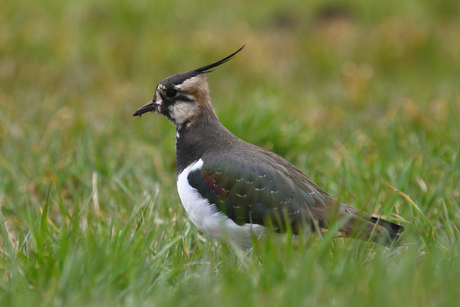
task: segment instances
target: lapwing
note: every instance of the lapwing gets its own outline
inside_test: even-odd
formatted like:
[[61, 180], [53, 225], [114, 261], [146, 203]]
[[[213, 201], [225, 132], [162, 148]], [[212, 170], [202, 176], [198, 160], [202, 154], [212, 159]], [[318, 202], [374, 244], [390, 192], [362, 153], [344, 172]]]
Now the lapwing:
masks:
[[304, 232], [319, 232], [330, 227], [331, 223], [339, 223], [340, 231], [344, 236], [373, 241], [385, 245], [390, 245], [399, 238], [404, 228], [398, 225], [371, 215], [348, 205], [337, 201], [320, 188], [298, 169], [280, 156], [263, 148], [248, 143], [235, 136], [221, 124], [212, 106], [207, 78], [207, 74], [217, 67], [232, 59], [242, 48], [217, 62], [186, 72], [175, 74], [165, 79], [158, 84], [152, 100], [137, 110], [132, 116], [140, 116], [147, 112], [161, 114], [174, 123], [176, 130], [176, 163], [177, 189], [182, 203], [191, 221], [202, 232], [220, 241], [250, 249], [254, 239], [265, 235], [268, 227], [277, 232], [291, 231], [294, 235]]

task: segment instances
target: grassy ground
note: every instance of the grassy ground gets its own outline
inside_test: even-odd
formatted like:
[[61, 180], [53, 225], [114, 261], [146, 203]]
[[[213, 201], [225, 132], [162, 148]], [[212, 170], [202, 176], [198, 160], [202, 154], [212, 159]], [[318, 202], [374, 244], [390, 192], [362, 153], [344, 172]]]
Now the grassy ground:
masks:
[[[39, 1], [3, 1], [0, 16], [0, 306], [298, 306], [455, 306], [460, 298], [460, 207], [460, 39], [460, 7], [457, 1], [386, 1], [381, 3], [365, 1], [344, 2], [322, 1], [260, 2], [234, 1], [230, 7], [210, 0], [189, 1]], [[284, 156], [333, 196], [356, 207], [391, 218], [409, 228], [399, 248], [386, 249], [353, 240], [304, 238], [294, 245], [286, 235], [282, 243], [260, 242], [248, 255], [202, 236], [188, 220], [175, 189], [174, 127], [166, 119], [151, 115], [133, 119], [132, 113], [152, 97], [157, 83], [171, 74], [200, 67], [225, 56], [246, 43], [243, 53], [208, 76], [215, 108], [223, 124], [240, 137]], [[387, 183], [406, 194], [407, 199], [389, 187]]]

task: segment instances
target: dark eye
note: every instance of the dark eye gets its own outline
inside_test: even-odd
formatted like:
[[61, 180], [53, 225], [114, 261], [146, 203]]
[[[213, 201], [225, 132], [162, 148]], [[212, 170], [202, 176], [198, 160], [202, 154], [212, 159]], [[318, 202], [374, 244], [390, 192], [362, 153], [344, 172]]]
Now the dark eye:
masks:
[[170, 98], [172, 98], [176, 96], [177, 92], [177, 91], [173, 89], [170, 89], [166, 91], [166, 96]]

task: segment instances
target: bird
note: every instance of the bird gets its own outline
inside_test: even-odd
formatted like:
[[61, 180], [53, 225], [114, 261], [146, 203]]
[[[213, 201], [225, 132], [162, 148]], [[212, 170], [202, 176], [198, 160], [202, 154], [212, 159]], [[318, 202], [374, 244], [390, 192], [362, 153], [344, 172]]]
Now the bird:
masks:
[[386, 246], [392, 246], [398, 241], [405, 228], [399, 225], [372, 215], [334, 199], [314, 183], [296, 167], [280, 156], [268, 150], [246, 142], [237, 137], [221, 124], [212, 106], [207, 76], [214, 69], [235, 57], [245, 46], [219, 61], [193, 70], [172, 75], [160, 82], [157, 86], [152, 100], [135, 111], [133, 116], [140, 116], [148, 111], [162, 115], [174, 123], [176, 131], [176, 179], [178, 193], [183, 206], [193, 224], [203, 233], [219, 241], [243, 248], [249, 249], [258, 238], [265, 236], [269, 229], [281, 233], [290, 231], [294, 235], [311, 232], [320, 234], [322, 230], [337, 224], [344, 237], [350, 237], [377, 243]]

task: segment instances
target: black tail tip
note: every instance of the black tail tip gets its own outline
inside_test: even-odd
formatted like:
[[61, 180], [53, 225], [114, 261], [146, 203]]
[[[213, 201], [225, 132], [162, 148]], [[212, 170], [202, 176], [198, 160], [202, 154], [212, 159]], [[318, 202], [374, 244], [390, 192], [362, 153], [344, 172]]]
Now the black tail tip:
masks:
[[[394, 223], [381, 219], [377, 217], [371, 217], [371, 222], [372, 222], [379, 225], [383, 227], [387, 230], [389, 238], [387, 237], [386, 243], [385, 245], [389, 246], [398, 241], [406, 229], [404, 227]], [[375, 238], [378, 242], [382, 239], [380, 238]]]

